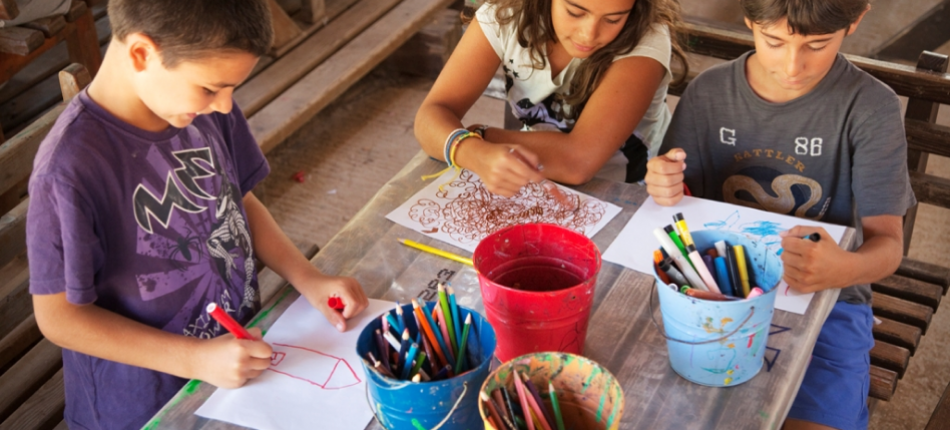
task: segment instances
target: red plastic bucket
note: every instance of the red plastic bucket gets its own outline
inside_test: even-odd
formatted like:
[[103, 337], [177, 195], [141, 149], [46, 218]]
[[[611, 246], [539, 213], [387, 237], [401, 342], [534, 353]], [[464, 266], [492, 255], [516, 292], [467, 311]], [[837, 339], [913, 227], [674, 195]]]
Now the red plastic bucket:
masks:
[[495, 330], [497, 338], [496, 356], [503, 362], [528, 353], [548, 351], [556, 351], [582, 354], [594, 293], [597, 275], [601, 266], [601, 255], [595, 244], [585, 236], [569, 229], [550, 224], [524, 224], [501, 229], [483, 239], [474, 252], [473, 260], [478, 276], [487, 318]]

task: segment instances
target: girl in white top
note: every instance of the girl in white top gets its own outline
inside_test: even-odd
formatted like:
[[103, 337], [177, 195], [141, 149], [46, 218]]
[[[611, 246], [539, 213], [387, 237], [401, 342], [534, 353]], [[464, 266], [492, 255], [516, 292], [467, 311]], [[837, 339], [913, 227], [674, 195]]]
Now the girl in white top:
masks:
[[[686, 67], [684, 53], [669, 33], [680, 24], [678, 4], [672, 0], [490, 0], [476, 11], [477, 25], [470, 25], [417, 113], [414, 132], [423, 149], [431, 156], [477, 173], [490, 191], [510, 197], [528, 183], [549, 179], [568, 184], [581, 184], [596, 176], [631, 182], [643, 179], [648, 151], [655, 156], [671, 117], [664, 100], [671, 77], [669, 63], [675, 54]], [[468, 129], [477, 133], [465, 133], [461, 119], [485, 89], [501, 64], [506, 76], [506, 95], [513, 113], [532, 134], [470, 124]]]

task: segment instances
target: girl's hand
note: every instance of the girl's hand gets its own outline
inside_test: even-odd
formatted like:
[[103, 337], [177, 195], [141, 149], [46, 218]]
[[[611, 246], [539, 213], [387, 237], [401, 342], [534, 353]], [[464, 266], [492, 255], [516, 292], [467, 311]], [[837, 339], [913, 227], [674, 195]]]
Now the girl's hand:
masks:
[[478, 139], [466, 139], [457, 150], [456, 159], [461, 166], [478, 174], [488, 191], [506, 197], [510, 197], [518, 193], [520, 189], [529, 183], [540, 183], [546, 179], [540, 172], [541, 167], [537, 156], [533, 153], [521, 146], [512, 144], [495, 144], [482, 141]]
[[219, 387], [230, 389], [241, 387], [249, 380], [258, 376], [269, 367], [272, 351], [271, 346], [262, 340], [262, 331], [258, 328], [247, 329], [256, 340], [247, 340], [237, 339], [230, 333], [208, 340], [199, 340], [197, 351], [193, 356], [195, 368], [195, 378]]
[[[331, 324], [341, 332], [346, 331], [346, 320], [358, 314], [368, 306], [369, 302], [360, 284], [354, 279], [349, 277], [327, 276], [315, 270], [306, 280], [294, 285], [297, 289], [308, 301], [311, 305], [322, 313]], [[329, 297], [339, 298], [345, 306], [341, 312], [329, 307], [328, 302]]]
[[[841, 249], [823, 228], [796, 226], [789, 230], [781, 233], [783, 251], [781, 257], [784, 264], [784, 279], [793, 290], [802, 293], [809, 293], [834, 288], [841, 288], [847, 286], [846, 281], [843, 277], [847, 275], [848, 271], [843, 265], [847, 259], [849, 252]], [[816, 232], [820, 234], [821, 238], [818, 242], [802, 238]]]
[[665, 154], [655, 157], [648, 162], [647, 166], [648, 170], [644, 180], [647, 185], [647, 192], [660, 206], [672, 206], [678, 203], [684, 197], [684, 176], [683, 172], [686, 168], [685, 160], [686, 156], [685, 151], [679, 148], [674, 148]]

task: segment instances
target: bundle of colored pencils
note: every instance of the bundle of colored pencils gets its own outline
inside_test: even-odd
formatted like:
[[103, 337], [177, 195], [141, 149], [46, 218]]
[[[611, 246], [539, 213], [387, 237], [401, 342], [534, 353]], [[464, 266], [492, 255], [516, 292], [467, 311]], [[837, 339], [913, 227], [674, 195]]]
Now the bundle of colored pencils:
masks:
[[[403, 306], [399, 305], [392, 311], [381, 315], [382, 328], [375, 331], [375, 349], [367, 354], [366, 358], [379, 373], [386, 377], [416, 382], [433, 381], [449, 378], [478, 366], [477, 359], [466, 352], [470, 334], [477, 343], [477, 334], [472, 331], [472, 319], [470, 311], [458, 308], [453, 290], [440, 284], [438, 288], [439, 301], [429, 310], [425, 303], [420, 304], [416, 299], [412, 300], [412, 316], [404, 316]], [[465, 317], [464, 324], [460, 317]]]
[[488, 411], [487, 418], [496, 430], [517, 430], [521, 429], [536, 430], [565, 430], [563, 419], [557, 393], [552, 383], [548, 381], [548, 391], [545, 395], [550, 399], [550, 409], [544, 404], [542, 394], [534, 383], [515, 369], [512, 374], [514, 388], [502, 386], [489, 393], [482, 391], [480, 395], [480, 400], [483, 404], [483, 410]]
[[675, 284], [678, 291], [693, 297], [706, 300], [723, 301], [737, 300], [755, 297], [769, 291], [769, 287], [755, 286], [752, 270], [749, 270], [747, 255], [742, 245], [731, 246], [723, 240], [716, 242], [714, 246], [701, 252], [697, 248], [690, 234], [683, 215], [679, 213], [674, 216], [674, 223], [654, 230], [654, 234], [661, 244], [661, 249], [654, 251], [654, 270], [665, 284]]

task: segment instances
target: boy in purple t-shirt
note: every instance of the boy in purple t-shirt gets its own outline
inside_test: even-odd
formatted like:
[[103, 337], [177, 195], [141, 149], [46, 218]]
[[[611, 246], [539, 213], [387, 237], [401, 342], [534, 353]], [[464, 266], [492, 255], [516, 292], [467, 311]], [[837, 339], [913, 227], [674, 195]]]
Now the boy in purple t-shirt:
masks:
[[[233, 89], [248, 76], [260, 56], [269, 49], [272, 38], [269, 13], [264, 0], [217, 1], [209, 0], [110, 0], [108, 13], [114, 34], [101, 68], [91, 85], [71, 102], [40, 147], [29, 189], [31, 198], [27, 228], [31, 286], [37, 323], [48, 340], [63, 347], [66, 417], [69, 428], [122, 429], [142, 427], [191, 377], [222, 387], [235, 388], [260, 374], [270, 364], [271, 346], [260, 340], [237, 340], [203, 310], [214, 301], [243, 325], [259, 310], [260, 301], [254, 264], [255, 256], [291, 283], [342, 332], [348, 319], [368, 306], [367, 298], [355, 279], [323, 275], [298, 252], [251, 190], [270, 170], [240, 110], [232, 104]], [[327, 307], [328, 297], [340, 297], [346, 306], [342, 314]], [[262, 332], [252, 328], [251, 333], [259, 339]]]

